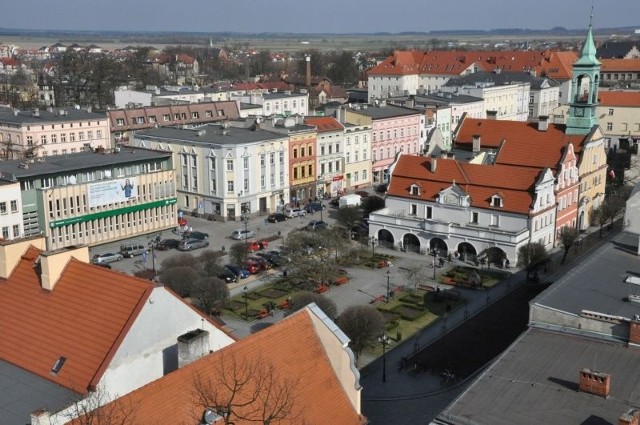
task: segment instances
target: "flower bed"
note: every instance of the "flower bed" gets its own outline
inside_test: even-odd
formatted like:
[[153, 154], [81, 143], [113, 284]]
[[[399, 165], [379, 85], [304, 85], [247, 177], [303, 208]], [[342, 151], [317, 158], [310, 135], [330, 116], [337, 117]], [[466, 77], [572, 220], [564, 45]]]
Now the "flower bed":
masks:
[[425, 314], [426, 314], [426, 310], [422, 308], [404, 304], [401, 304], [393, 308], [393, 311], [400, 315], [400, 317], [404, 320], [412, 321], [416, 319]]
[[284, 290], [280, 289], [272, 288], [270, 288], [260, 292], [261, 296], [266, 298], [275, 299], [280, 298], [288, 294], [288, 292]]

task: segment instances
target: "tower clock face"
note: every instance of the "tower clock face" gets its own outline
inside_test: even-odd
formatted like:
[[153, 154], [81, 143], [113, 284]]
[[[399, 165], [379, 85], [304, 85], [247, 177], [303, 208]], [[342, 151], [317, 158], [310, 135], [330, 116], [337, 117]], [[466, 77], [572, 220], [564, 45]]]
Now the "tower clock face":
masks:
[[584, 109], [582, 108], [575, 108], [574, 113], [575, 116], [578, 117], [583, 117], [584, 115]]

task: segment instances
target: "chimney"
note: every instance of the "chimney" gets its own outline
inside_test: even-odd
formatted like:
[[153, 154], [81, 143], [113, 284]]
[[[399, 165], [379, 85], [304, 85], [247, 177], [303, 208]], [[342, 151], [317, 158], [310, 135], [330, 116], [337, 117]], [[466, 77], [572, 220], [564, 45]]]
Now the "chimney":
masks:
[[435, 173], [437, 168], [437, 159], [434, 157], [432, 157], [430, 163], [430, 171], [433, 173]]
[[209, 332], [201, 329], [197, 329], [186, 333], [178, 337], [178, 368], [181, 368], [187, 365], [209, 353]]
[[629, 344], [631, 345], [640, 346], [640, 321], [636, 320], [632, 320], [629, 324]]
[[40, 257], [41, 283], [44, 290], [52, 291], [68, 262], [73, 258], [83, 262], [89, 263], [89, 249], [85, 244], [80, 246], [71, 246], [52, 251], [45, 251], [41, 252]]
[[472, 151], [475, 152], [480, 152], [481, 148], [481, 136], [478, 134], [476, 134], [472, 136]]
[[640, 410], [636, 409], [630, 409], [626, 411], [628, 412], [622, 414], [618, 419], [618, 425], [639, 425], [640, 421]]
[[306, 55], [305, 57], [306, 63], [306, 86], [308, 89], [311, 85], [311, 67], [310, 60], [311, 62], [311, 57], [310, 55]]
[[539, 117], [538, 126], [538, 131], [544, 132], [547, 131], [548, 127], [548, 116], [541, 116]]
[[486, 111], [487, 119], [490, 120], [496, 120], [497, 118], [497, 111], [493, 110], [488, 110]]
[[30, 246], [32, 245], [40, 250], [45, 249], [46, 243], [45, 238], [39, 236], [34, 238], [9, 240], [0, 240], [0, 278], [8, 279], [14, 269], [18, 264], [20, 260]]
[[618, 419], [618, 425], [639, 425], [640, 421], [640, 410], [636, 409], [629, 409], [627, 412], [622, 414]]
[[579, 384], [579, 391], [601, 396], [607, 398], [609, 394], [610, 389], [611, 375], [609, 374], [593, 371], [587, 368], [585, 368], [580, 371]]

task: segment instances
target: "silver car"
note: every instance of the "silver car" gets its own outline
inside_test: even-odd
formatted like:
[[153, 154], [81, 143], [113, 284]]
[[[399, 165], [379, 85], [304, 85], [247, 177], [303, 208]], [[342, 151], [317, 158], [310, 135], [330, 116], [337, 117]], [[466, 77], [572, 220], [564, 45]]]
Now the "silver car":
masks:
[[235, 230], [231, 235], [231, 238], [237, 240], [243, 240], [255, 237], [255, 233], [251, 230], [237, 229], [239, 230]]
[[97, 254], [92, 258], [91, 262], [97, 264], [105, 264], [113, 262], [122, 260], [123, 259], [123, 255], [119, 253], [103, 253], [101, 254]]
[[188, 251], [208, 247], [209, 245], [209, 240], [191, 239], [187, 239], [189, 240], [184, 240], [179, 243], [177, 249], [181, 251]]

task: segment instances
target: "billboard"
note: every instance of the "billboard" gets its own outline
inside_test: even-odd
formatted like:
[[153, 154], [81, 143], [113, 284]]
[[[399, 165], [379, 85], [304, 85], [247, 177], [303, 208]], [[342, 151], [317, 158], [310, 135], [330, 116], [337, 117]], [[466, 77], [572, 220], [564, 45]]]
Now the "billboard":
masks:
[[102, 181], [96, 183], [88, 184], [88, 203], [89, 207], [97, 207], [109, 204], [132, 200], [137, 198], [137, 182], [135, 178], [126, 178], [114, 180]]

